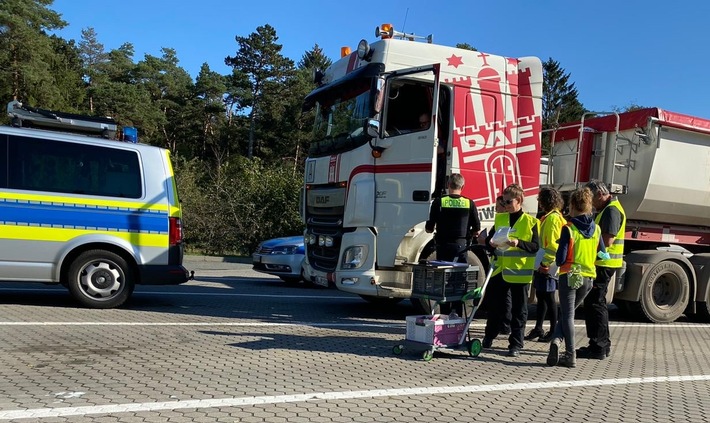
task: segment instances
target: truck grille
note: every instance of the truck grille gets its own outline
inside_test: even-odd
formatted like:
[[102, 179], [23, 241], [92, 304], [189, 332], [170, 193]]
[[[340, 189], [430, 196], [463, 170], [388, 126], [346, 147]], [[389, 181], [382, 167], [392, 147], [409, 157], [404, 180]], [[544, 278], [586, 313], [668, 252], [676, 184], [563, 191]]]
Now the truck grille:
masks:
[[[344, 189], [336, 189], [330, 187], [322, 189], [315, 189], [313, 194], [307, 198], [316, 198], [324, 192], [338, 199], [329, 205], [308, 203], [306, 209], [306, 215], [307, 235], [315, 237], [315, 244], [307, 243], [306, 251], [310, 265], [316, 270], [329, 273], [335, 271], [337, 266], [343, 233], [344, 197]], [[332, 246], [319, 245], [318, 241], [320, 237], [328, 237], [332, 239]]]

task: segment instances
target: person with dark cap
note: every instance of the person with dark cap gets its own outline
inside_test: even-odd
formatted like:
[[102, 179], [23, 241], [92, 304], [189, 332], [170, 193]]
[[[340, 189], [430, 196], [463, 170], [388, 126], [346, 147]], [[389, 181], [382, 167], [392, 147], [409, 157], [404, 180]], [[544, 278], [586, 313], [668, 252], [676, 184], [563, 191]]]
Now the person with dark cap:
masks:
[[609, 356], [611, 351], [611, 344], [609, 326], [609, 318], [606, 297], [610, 282], [616, 271], [623, 266], [623, 259], [626, 216], [623, 208], [617, 198], [611, 194], [606, 184], [599, 180], [591, 180], [586, 185], [592, 192], [593, 196], [592, 203], [597, 213], [595, 223], [601, 228], [601, 238], [609, 255], [608, 259], [600, 258], [595, 261], [596, 275], [591, 290], [584, 300], [584, 312], [587, 335], [589, 339], [588, 346], [579, 348], [576, 352], [576, 357], [602, 360]]
[[[429, 218], [425, 225], [426, 233], [432, 233], [436, 229], [435, 241], [436, 245], [436, 256], [437, 260], [450, 262], [455, 261], [463, 263], [467, 262], [467, 253], [470, 241], [476, 237], [480, 231], [480, 219], [474, 202], [461, 194], [465, 181], [462, 175], [455, 173], [450, 175], [448, 182], [448, 194], [434, 199], [431, 206]], [[461, 315], [462, 307], [460, 301], [450, 305]]]

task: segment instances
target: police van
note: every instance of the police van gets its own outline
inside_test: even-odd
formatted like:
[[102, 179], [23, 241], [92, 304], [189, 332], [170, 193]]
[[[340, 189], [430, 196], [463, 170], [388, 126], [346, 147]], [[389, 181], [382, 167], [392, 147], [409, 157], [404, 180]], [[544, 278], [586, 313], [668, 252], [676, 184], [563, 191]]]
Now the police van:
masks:
[[110, 308], [122, 305], [131, 295], [136, 284], [182, 284], [191, 277], [182, 265], [183, 255], [181, 212], [169, 151], [158, 147], [74, 134], [67, 132], [92, 133], [110, 138], [117, 134], [115, 122], [110, 119], [67, 114], [32, 108], [15, 101], [7, 105], [13, 126], [0, 126], [0, 281], [58, 283], [63, 284], [80, 304], [93, 308]]

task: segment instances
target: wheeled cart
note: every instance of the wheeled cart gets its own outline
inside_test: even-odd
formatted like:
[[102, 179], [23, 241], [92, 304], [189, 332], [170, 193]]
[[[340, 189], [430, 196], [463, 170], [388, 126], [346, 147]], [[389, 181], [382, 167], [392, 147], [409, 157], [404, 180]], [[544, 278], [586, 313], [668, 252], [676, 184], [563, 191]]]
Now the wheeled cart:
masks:
[[[414, 276], [412, 297], [434, 301], [439, 305], [447, 302], [462, 301], [465, 318], [453, 315], [415, 315], [406, 317], [406, 339], [393, 347], [393, 353], [398, 356], [407, 348], [421, 353], [424, 361], [431, 361], [436, 350], [443, 349], [464, 349], [473, 357], [477, 357], [482, 349], [482, 340], [469, 336], [469, 328], [482, 299], [493, 268], [488, 273], [482, 286], [477, 286], [479, 267], [461, 263], [439, 262], [428, 262], [414, 266]], [[467, 313], [466, 303], [471, 299], [473, 306], [471, 312]]]

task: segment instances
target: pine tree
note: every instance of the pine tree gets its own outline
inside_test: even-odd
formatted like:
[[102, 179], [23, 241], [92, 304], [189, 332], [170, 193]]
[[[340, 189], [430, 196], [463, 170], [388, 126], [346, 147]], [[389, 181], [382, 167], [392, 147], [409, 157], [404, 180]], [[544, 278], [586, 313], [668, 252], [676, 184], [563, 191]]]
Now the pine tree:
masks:
[[268, 93], [274, 96], [279, 96], [278, 90], [293, 71], [294, 65], [292, 61], [281, 54], [282, 45], [275, 43], [278, 39], [274, 28], [267, 24], [258, 28], [255, 32], [246, 37], [235, 36], [239, 47], [235, 56], [227, 56], [224, 63], [233, 68], [236, 75], [243, 74], [247, 76], [250, 84], [250, 98], [246, 100], [244, 106], [249, 109], [249, 136], [247, 157], [251, 159], [253, 155], [257, 122], [260, 118], [262, 102]]
[[94, 113], [94, 106], [93, 93], [98, 85], [101, 83], [101, 73], [100, 69], [108, 60], [108, 54], [105, 52], [104, 45], [98, 41], [98, 37], [94, 29], [90, 27], [81, 31], [81, 40], [79, 43], [79, 52], [83, 70], [83, 76], [87, 86], [89, 105], [89, 112]]
[[332, 64], [332, 60], [324, 55], [322, 48], [316, 43], [311, 50], [305, 52], [302, 57], [297, 64], [297, 69], [318, 69], [323, 71], [327, 68]]
[[0, 5], [0, 92], [4, 98], [20, 99], [47, 108], [53, 108], [62, 102], [59, 90], [52, 73], [51, 64], [57, 62], [53, 42], [47, 34], [48, 31], [60, 29], [66, 26], [60, 15], [48, 7], [54, 0], [1, 0]]
[[550, 58], [543, 65], [543, 86], [542, 111], [543, 129], [548, 129], [553, 128], [561, 123], [576, 121], [581, 119], [582, 115], [586, 110], [578, 99], [578, 93], [574, 83], [570, 83], [570, 73], [566, 73], [559, 63]]

